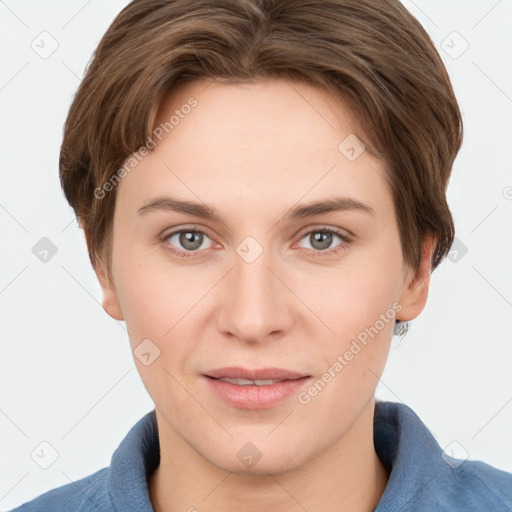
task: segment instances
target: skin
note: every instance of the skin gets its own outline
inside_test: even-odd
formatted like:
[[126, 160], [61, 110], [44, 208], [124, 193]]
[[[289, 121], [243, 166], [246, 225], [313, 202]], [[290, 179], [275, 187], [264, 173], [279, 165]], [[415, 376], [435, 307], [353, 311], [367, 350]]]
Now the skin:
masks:
[[[348, 349], [355, 338], [395, 304], [400, 305], [399, 320], [413, 320], [422, 310], [427, 299], [433, 243], [425, 241], [420, 271], [416, 274], [404, 262], [391, 192], [385, 180], [384, 164], [365, 151], [354, 161], [349, 161], [337, 146], [357, 130], [342, 104], [318, 87], [275, 79], [242, 85], [196, 82], [173, 91], [159, 109], [157, 124], [164, 121], [193, 95], [199, 104], [117, 185], [112, 248], [112, 282], [103, 269], [96, 270], [103, 290], [103, 306], [110, 316], [127, 323], [132, 351], [147, 337], [160, 349], [160, 356], [148, 367], [135, 358], [141, 378], [156, 407], [162, 461], [148, 483], [153, 506], [157, 512], [239, 510], [248, 511], [370, 511], [377, 505], [389, 478], [373, 448], [374, 393], [388, 357], [394, 322], [390, 321], [308, 404], [300, 404], [296, 395], [269, 410], [248, 410], [230, 406], [213, 394], [201, 373], [228, 365], [249, 368], [280, 367], [311, 375], [315, 381]], [[284, 217], [296, 205], [341, 195], [369, 205], [375, 214], [355, 210], [330, 212], [292, 221]], [[138, 213], [138, 209], [162, 194], [207, 204], [222, 218], [221, 222], [166, 210]], [[263, 252], [250, 264], [236, 252], [247, 236], [253, 237]], [[246, 468], [236, 454], [249, 441], [263, 454], [258, 463]], [[200, 228], [208, 234], [193, 249], [179, 234], [165, 240], [165, 236], [181, 228], [185, 233]], [[336, 235], [322, 245], [313, 235], [327, 226], [353, 236], [348, 244]], [[165, 250], [170, 246], [183, 253], [193, 253], [189, 258]]]

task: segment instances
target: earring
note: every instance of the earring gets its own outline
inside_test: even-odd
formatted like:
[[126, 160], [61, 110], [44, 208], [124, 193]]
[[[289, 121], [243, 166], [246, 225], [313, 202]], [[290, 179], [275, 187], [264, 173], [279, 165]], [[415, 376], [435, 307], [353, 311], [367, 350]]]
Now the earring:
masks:
[[395, 323], [393, 333], [394, 336], [404, 336], [408, 331], [411, 323], [398, 320], [396, 320]]

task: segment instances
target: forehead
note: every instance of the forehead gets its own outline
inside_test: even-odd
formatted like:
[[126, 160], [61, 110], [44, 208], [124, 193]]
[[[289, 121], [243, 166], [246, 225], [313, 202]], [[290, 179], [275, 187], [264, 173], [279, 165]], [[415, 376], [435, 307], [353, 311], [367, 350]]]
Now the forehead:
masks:
[[154, 152], [139, 162], [136, 169], [120, 186], [134, 199], [139, 197], [143, 203], [166, 190], [184, 198], [211, 200], [216, 208], [235, 201], [250, 208], [268, 209], [273, 205], [294, 205], [304, 198], [305, 203], [331, 195], [353, 197], [365, 203], [374, 203], [390, 199], [382, 163], [372, 157], [354, 133], [356, 129], [352, 118], [341, 102], [323, 89], [310, 85], [277, 79], [245, 84], [225, 84], [202, 81], [190, 83], [175, 90], [164, 99], [156, 116], [155, 128], [167, 126]]
[[[252, 136], [261, 135], [259, 142], [272, 140], [270, 134], [277, 133], [283, 135], [283, 129], [296, 139], [302, 137], [308, 139], [315, 138], [317, 143], [323, 135], [326, 144], [330, 144], [330, 137], [334, 132], [347, 133], [354, 133], [358, 130], [343, 101], [319, 86], [275, 78], [246, 83], [235, 84], [202, 80], [182, 85], [168, 94], [160, 105], [155, 122], [155, 127], [163, 125], [182, 110], [190, 110], [185, 106], [193, 99], [198, 102], [187, 124], [199, 131], [197, 135], [202, 135], [201, 128], [207, 127], [209, 139], [212, 135], [218, 140], [223, 133], [236, 132], [241, 138], [246, 134]], [[180, 115], [180, 124], [189, 116]], [[184, 131], [176, 126], [171, 131], [176, 132]], [[245, 129], [241, 134], [239, 128], [244, 125]], [[283, 140], [279, 138], [275, 142], [282, 144]]]

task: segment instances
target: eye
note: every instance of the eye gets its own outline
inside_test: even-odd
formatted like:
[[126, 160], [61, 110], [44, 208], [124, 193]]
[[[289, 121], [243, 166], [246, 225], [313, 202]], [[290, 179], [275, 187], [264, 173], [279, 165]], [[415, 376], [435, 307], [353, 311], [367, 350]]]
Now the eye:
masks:
[[[212, 248], [213, 243], [205, 231], [197, 228], [182, 228], [182, 229], [174, 231], [164, 236], [163, 241], [165, 245], [165, 249], [180, 257], [188, 257], [199, 256], [199, 251]], [[334, 254], [344, 249], [351, 241], [350, 237], [344, 233], [333, 228], [327, 227], [321, 227], [314, 230], [310, 230], [299, 239], [309, 241], [313, 254]], [[329, 249], [332, 245], [336, 237], [341, 241], [333, 249]]]
[[[205, 232], [196, 228], [192, 229], [185, 229], [187, 228], [172, 232], [164, 237], [163, 240], [166, 244], [167, 249], [174, 253], [185, 257], [192, 256], [201, 249], [206, 249], [211, 248], [212, 244], [211, 241]], [[209, 241], [211, 245], [203, 246], [205, 242]]]
[[[308, 232], [301, 237], [301, 240], [306, 240], [311, 244], [311, 248], [318, 253], [325, 253], [329, 254], [338, 252], [347, 246], [351, 240], [347, 235], [333, 228], [323, 227]], [[335, 249], [328, 250], [332, 245], [335, 238], [341, 239], [341, 243], [338, 244]]]

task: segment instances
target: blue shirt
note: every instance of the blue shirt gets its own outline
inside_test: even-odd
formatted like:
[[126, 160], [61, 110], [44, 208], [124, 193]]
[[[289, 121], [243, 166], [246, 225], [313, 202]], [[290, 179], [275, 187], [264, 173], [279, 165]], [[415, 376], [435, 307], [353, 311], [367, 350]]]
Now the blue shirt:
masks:
[[[390, 473], [389, 481], [375, 512], [512, 512], [512, 474], [494, 468], [481, 462], [454, 459], [446, 455], [423, 423], [410, 408], [402, 404], [377, 401], [375, 405], [374, 428], [374, 445], [379, 458]], [[50, 491], [17, 508], [12, 512], [104, 512], [108, 511], [125, 512], [153, 512], [147, 484], [148, 477], [158, 466], [160, 458], [158, 433], [154, 409], [142, 418], [129, 432], [113, 455], [110, 466], [82, 479]]]

